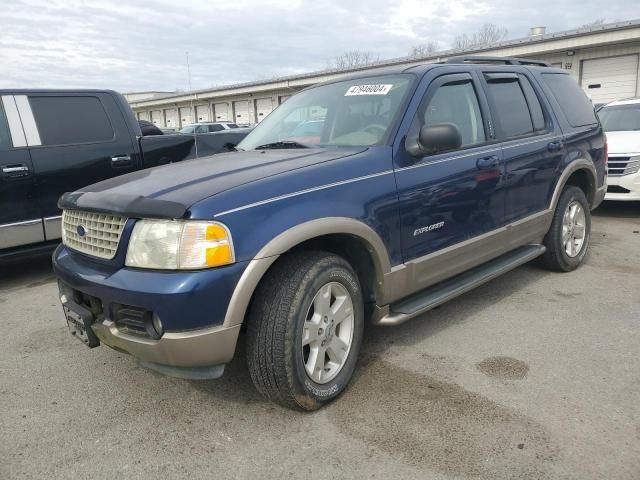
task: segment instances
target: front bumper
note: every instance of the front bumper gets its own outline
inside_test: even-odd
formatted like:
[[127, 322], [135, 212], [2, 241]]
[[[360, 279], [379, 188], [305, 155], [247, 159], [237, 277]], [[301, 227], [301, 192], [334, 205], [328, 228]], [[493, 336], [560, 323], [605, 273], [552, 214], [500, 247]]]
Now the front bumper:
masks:
[[184, 378], [197, 379], [218, 378], [223, 372], [223, 365], [229, 362], [233, 357], [240, 329], [240, 325], [229, 327], [222, 326], [185, 332], [167, 332], [158, 340], [154, 340], [134, 337], [120, 332], [113, 321], [104, 320], [93, 325], [92, 329], [101, 342], [116, 350], [126, 352], [141, 361], [143, 365], [168, 375]]
[[[222, 373], [222, 365], [232, 360], [240, 328], [240, 323], [224, 324], [228, 306], [236, 286], [246, 266], [243, 262], [215, 269], [185, 272], [167, 272], [122, 268], [94, 261], [63, 246], [59, 246], [53, 254], [53, 268], [59, 279], [63, 293], [75, 292], [89, 297], [99, 305], [99, 313], [91, 327], [101, 343], [132, 355], [141, 361], [144, 365], [170, 375], [189, 378], [215, 378]], [[117, 311], [124, 305], [152, 312], [162, 320], [165, 332], [158, 340], [132, 334], [117, 323]]]
[[[611, 188], [606, 192], [605, 200], [626, 201], [640, 201], [640, 171], [636, 173], [622, 176], [608, 176], [608, 186], [615, 188]], [[617, 193], [615, 187], [619, 187], [628, 191], [623, 193]]]

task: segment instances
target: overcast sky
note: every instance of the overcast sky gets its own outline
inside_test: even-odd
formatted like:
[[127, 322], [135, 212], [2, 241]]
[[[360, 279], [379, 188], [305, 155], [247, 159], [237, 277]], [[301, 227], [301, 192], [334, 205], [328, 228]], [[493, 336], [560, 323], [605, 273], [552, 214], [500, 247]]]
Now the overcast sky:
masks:
[[640, 0], [591, 1], [587, 0], [463, 0], [439, 1], [417, 0], [221, 0], [154, 1], [86, 0], [0, 0], [0, 87], [78, 87], [111, 88], [121, 91], [188, 89], [186, 51], [190, 54], [192, 88], [205, 88], [222, 84], [256, 80], [323, 69], [341, 52], [354, 49], [369, 51], [383, 59], [408, 55], [413, 45], [431, 41], [446, 50], [457, 33], [470, 33], [484, 23], [492, 22], [507, 28], [511, 39], [526, 36], [530, 26], [545, 25], [548, 32], [568, 30], [602, 18], [608, 22], [640, 18]]

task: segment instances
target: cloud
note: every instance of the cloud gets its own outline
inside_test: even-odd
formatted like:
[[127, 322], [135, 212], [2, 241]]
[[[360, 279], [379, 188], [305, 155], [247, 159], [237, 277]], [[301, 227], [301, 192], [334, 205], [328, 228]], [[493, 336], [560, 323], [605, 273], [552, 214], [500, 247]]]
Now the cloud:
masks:
[[[122, 91], [187, 89], [186, 55], [189, 51], [193, 88], [199, 88], [323, 69], [340, 53], [354, 49], [370, 51], [383, 59], [407, 55], [413, 45], [432, 40], [445, 50], [457, 34], [471, 31], [490, 21], [508, 28], [512, 38], [526, 35], [529, 26], [546, 25], [550, 31], [570, 29], [603, 17], [602, 2], [584, 0], [577, 9], [575, 0], [509, 1], [457, 0], [437, 3], [418, 0], [248, 0], [221, 1], [193, 0], [186, 2], [141, 0], [136, 2], [116, 0], [87, 1], [79, 0], [12, 0], [3, 10], [0, 19], [0, 64], [2, 68], [0, 88], [30, 87], [75, 88], [111, 88]], [[640, 4], [635, 0], [621, 0], [607, 5], [605, 18], [609, 21], [640, 17]]]

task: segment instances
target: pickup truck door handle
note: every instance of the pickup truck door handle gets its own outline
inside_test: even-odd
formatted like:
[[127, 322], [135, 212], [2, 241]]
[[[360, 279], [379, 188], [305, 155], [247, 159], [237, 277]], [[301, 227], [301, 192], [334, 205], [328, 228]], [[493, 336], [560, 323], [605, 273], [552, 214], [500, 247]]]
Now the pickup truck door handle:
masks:
[[564, 147], [564, 143], [560, 140], [561, 141], [556, 141], [548, 143], [547, 147], [548, 151], [553, 152], [561, 151]]
[[2, 176], [8, 178], [16, 178], [25, 177], [29, 175], [29, 166], [22, 164], [13, 164], [9, 165], [2, 166]]
[[477, 160], [476, 164], [478, 169], [486, 169], [495, 168], [499, 163], [499, 159], [496, 155], [492, 155], [492, 156], [481, 158]]
[[111, 157], [111, 163], [113, 167], [120, 167], [129, 166], [131, 163], [131, 156], [129, 155], [115, 155]]

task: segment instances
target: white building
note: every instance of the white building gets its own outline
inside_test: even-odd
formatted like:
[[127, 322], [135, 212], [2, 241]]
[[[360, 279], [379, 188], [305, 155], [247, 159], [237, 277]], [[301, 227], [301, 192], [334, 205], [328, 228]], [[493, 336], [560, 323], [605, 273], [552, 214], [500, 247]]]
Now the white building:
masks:
[[327, 70], [266, 80], [148, 98], [130, 97], [129, 101], [139, 119], [150, 120], [160, 127], [177, 128], [189, 123], [215, 121], [234, 121], [238, 123], [258, 123], [277, 106], [294, 93], [313, 84], [337, 78], [347, 73], [394, 65], [411, 65], [437, 62], [454, 56], [469, 55], [523, 57], [541, 60], [569, 71], [585, 90], [595, 103], [603, 103], [618, 99], [640, 96], [640, 19], [623, 22], [594, 26], [556, 33], [544, 33], [544, 27], [532, 28], [528, 37], [500, 42], [489, 46], [464, 50], [450, 50], [420, 57], [405, 57], [381, 61], [364, 67], [342, 70]]

